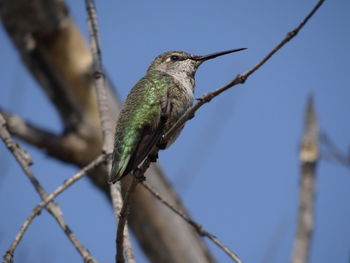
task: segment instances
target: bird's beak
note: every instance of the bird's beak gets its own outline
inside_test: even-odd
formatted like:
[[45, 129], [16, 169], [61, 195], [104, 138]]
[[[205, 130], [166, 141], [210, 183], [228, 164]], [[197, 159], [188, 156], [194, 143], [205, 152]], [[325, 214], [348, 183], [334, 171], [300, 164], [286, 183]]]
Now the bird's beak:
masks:
[[240, 49], [235, 49], [219, 52], [203, 56], [193, 56], [192, 59], [199, 62], [198, 65], [199, 65], [205, 61], [221, 56], [232, 53], [240, 51], [247, 49], [248, 48], [238, 48]]

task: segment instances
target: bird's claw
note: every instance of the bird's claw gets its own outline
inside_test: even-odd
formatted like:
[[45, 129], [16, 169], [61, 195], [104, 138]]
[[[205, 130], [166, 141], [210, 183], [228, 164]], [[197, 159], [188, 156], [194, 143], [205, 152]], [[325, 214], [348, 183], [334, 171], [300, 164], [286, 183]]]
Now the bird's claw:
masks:
[[151, 153], [153, 154], [149, 154], [149, 160], [152, 162], [156, 162], [158, 158], [158, 153]]
[[166, 142], [164, 142], [163, 136], [158, 142], [156, 146], [157, 146], [158, 149], [163, 150], [166, 148]]

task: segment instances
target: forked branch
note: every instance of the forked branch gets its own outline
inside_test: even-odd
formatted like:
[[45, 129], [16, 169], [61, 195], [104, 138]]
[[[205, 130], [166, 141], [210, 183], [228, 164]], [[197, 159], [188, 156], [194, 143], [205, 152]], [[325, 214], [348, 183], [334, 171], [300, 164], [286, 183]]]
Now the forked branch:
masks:
[[[48, 198], [48, 195], [29, 167], [31, 163], [31, 157], [27, 153], [23, 151], [19, 144], [14, 142], [11, 137], [7, 129], [5, 120], [0, 113], [0, 136], [3, 141], [8, 148], [12, 153], [26, 175], [38, 193], [40, 197], [43, 201]], [[80, 242], [70, 229], [65, 221], [62, 216], [62, 212], [58, 204], [54, 203], [52, 198], [47, 204], [45, 208], [56, 220], [59, 225], [83, 258], [84, 262], [97, 263], [97, 261], [92, 257], [90, 253]], [[13, 258], [14, 252], [16, 248], [21, 240], [26, 230], [29, 226], [32, 220], [36, 216], [32, 216], [31, 220], [26, 220], [21, 229], [12, 243], [10, 247], [6, 252], [3, 257], [3, 262], [8, 263], [13, 262]]]
[[[60, 194], [74, 183], [84, 176], [89, 172], [96, 168], [104, 162], [109, 157], [105, 155], [100, 155], [96, 159], [73, 176], [67, 180], [60, 186], [50, 194], [38, 205], [34, 207], [31, 213], [24, 222], [20, 228], [20, 229], [11, 245], [9, 249], [4, 256], [4, 263], [13, 262], [6, 260], [12, 258], [14, 250], [15, 250], [26, 231], [35, 217], [45, 208]], [[85, 262], [94, 262], [87, 257], [88, 261], [84, 259]]]

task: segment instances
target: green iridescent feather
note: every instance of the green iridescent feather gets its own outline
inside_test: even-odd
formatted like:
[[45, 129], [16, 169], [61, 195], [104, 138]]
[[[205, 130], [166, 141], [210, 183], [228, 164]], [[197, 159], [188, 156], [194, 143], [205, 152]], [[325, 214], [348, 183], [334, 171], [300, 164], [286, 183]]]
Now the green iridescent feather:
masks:
[[154, 145], [161, 134], [159, 130], [161, 100], [159, 98], [166, 96], [167, 92], [167, 88], [170, 84], [172, 80], [171, 76], [165, 74], [161, 72], [153, 72], [152, 76], [147, 76], [141, 79], [133, 88], [130, 92], [127, 98], [117, 123], [115, 139], [112, 167], [109, 177], [109, 182], [114, 182], [119, 180], [126, 175], [132, 170], [143, 160]]

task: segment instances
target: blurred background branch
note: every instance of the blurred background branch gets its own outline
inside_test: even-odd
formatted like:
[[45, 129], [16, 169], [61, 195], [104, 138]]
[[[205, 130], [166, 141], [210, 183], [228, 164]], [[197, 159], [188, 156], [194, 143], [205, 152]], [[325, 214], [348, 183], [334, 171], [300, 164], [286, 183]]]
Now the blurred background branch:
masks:
[[300, 167], [301, 173], [300, 182], [299, 205], [297, 224], [297, 229], [294, 244], [294, 248], [292, 256], [292, 263], [304, 263], [308, 262], [310, 251], [311, 243], [314, 227], [314, 218], [316, 174], [316, 167], [319, 157], [319, 129], [318, 122], [313, 103], [313, 98], [311, 94], [307, 101], [304, 120], [304, 130], [301, 141], [300, 150]]

